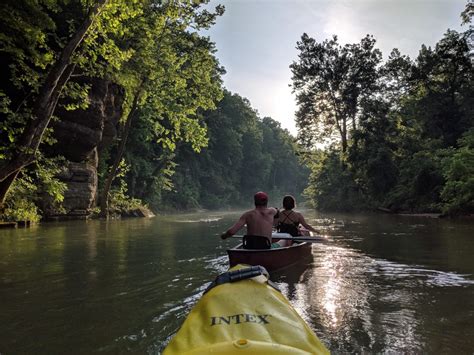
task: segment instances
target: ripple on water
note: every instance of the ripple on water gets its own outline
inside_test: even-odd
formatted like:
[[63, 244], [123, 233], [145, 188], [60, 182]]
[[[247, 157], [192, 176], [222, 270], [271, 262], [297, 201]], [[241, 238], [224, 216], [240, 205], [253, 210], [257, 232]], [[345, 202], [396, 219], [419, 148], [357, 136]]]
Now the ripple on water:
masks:
[[211, 223], [219, 221], [224, 217], [221, 216], [212, 216], [208, 218], [192, 219], [178, 219], [174, 220], [174, 222], [181, 223]]
[[[219, 256], [208, 256], [198, 258], [193, 258], [192, 262], [203, 265], [205, 272], [199, 277], [195, 275], [189, 276], [182, 274], [177, 275], [171, 280], [173, 287], [178, 287], [183, 290], [189, 290], [189, 295], [183, 298], [174, 299], [163, 304], [158, 314], [151, 319], [146, 333], [153, 334], [160, 334], [160, 336], [148, 341], [147, 346], [148, 351], [153, 353], [160, 352], [166, 345], [194, 306], [199, 300], [204, 292], [210, 284], [211, 279], [221, 273], [227, 271], [227, 258], [225, 255]], [[129, 347], [131, 343], [139, 343], [144, 340], [142, 332], [134, 332], [134, 334], [130, 334], [119, 337], [115, 341], [123, 341]], [[195, 283], [200, 283], [200, 279], [206, 277], [198, 287], [192, 288]], [[179, 260], [180, 263], [186, 260]], [[194, 284], [188, 281], [195, 281]], [[162, 292], [166, 290], [162, 289]]]
[[389, 261], [381, 259], [374, 259], [373, 267], [368, 269], [368, 272], [382, 275], [388, 279], [402, 281], [409, 284], [411, 283], [418, 286], [420, 285], [431, 287], [457, 287], [461, 286], [474, 285], [474, 280], [468, 279], [473, 275], [465, 274], [460, 274], [453, 272], [448, 272], [429, 269], [419, 265], [408, 265]]
[[[176, 324], [176, 319], [180, 319], [184, 321], [185, 317], [201, 297], [203, 293], [207, 288], [211, 282], [207, 282], [191, 291], [191, 295], [174, 303], [164, 304], [165, 310], [151, 320], [154, 324], [154, 328], [156, 327], [160, 329], [160, 333], [165, 334], [167, 339], [179, 329], [180, 324]], [[161, 342], [165, 341], [161, 338]]]
[[228, 259], [227, 255], [221, 255], [223, 256], [213, 257], [208, 257], [206, 260], [205, 269], [208, 270], [212, 270], [213, 272], [214, 277], [218, 275], [227, 271], [229, 266], [228, 263]]
[[[351, 352], [384, 352], [388, 351], [421, 352], [426, 348], [426, 336], [437, 337], [454, 349], [460, 340], [446, 333], [446, 326], [441, 325], [436, 315], [441, 302], [446, 302], [445, 296], [450, 288], [470, 286], [474, 285], [471, 275], [435, 270], [419, 265], [408, 265], [366, 255], [354, 249], [341, 247], [333, 244], [315, 245], [313, 249], [314, 263], [304, 274], [303, 279], [294, 284], [280, 282], [279, 287], [298, 312], [327, 345], [334, 351]], [[428, 291], [434, 288], [439, 289], [435, 293]], [[431, 299], [425, 298], [430, 293]]]

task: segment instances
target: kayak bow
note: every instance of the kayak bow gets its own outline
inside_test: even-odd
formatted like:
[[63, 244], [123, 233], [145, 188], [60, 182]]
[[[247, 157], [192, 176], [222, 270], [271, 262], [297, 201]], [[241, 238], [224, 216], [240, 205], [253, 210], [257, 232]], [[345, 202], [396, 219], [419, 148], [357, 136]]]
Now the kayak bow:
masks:
[[269, 284], [268, 275], [263, 267], [255, 266], [250, 268], [245, 265], [237, 265], [227, 273], [219, 276], [194, 307], [180, 329], [164, 350], [163, 355], [188, 354], [324, 354], [330, 353], [282, 294]]

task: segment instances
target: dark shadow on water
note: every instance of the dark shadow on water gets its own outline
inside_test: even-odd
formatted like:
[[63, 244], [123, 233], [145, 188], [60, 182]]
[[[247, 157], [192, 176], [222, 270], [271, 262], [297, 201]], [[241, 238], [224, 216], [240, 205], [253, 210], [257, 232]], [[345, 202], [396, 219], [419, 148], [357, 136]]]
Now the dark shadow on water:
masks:
[[284, 293], [290, 301], [295, 294], [297, 285], [304, 282], [305, 277], [305, 273], [310, 269], [314, 261], [313, 255], [298, 262], [285, 268], [271, 273], [269, 278], [278, 285], [283, 286], [286, 291]]

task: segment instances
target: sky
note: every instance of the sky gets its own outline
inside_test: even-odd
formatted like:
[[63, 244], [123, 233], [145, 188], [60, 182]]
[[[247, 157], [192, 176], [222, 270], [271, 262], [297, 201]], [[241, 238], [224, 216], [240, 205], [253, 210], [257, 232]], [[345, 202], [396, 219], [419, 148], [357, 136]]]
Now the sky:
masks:
[[367, 34], [372, 34], [377, 41], [376, 45], [382, 52], [386, 59], [393, 48], [398, 48], [402, 54], [415, 58], [422, 44], [433, 46], [440, 40], [448, 28], [459, 31], [465, 31], [466, 27], [461, 27], [460, 13], [464, 10], [467, 0], [211, 0], [209, 6], [224, 5], [226, 9], [224, 14], [211, 29], [205, 32], [216, 44], [217, 51], [216, 55], [228, 73], [224, 77], [224, 84], [227, 89], [249, 99], [253, 108], [257, 110], [260, 117], [270, 116], [295, 135], [297, 131], [294, 122], [294, 114], [297, 108], [290, 86], [291, 80], [290, 64], [297, 59], [296, 43], [304, 32], [319, 42], [336, 34], [340, 44], [356, 43]]

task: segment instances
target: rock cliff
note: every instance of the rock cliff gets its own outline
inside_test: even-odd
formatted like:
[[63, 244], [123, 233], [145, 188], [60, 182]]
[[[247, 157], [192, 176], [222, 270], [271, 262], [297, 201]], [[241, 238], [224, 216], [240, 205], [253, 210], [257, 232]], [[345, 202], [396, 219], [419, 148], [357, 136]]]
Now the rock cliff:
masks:
[[[66, 183], [68, 187], [63, 204], [67, 213], [59, 217], [86, 218], [90, 213], [92, 208], [96, 206], [97, 194], [97, 182], [98, 151], [109, 146], [117, 133], [118, 123], [122, 113], [121, 109], [124, 96], [122, 88], [108, 81], [95, 79], [88, 82], [91, 86], [89, 94], [89, 105], [87, 109], [68, 111], [59, 108], [55, 114], [60, 119], [53, 124], [54, 133], [57, 143], [53, 146], [54, 154], [63, 155], [68, 161], [59, 177], [60, 180]], [[54, 217], [55, 212], [49, 210], [46, 217]]]

